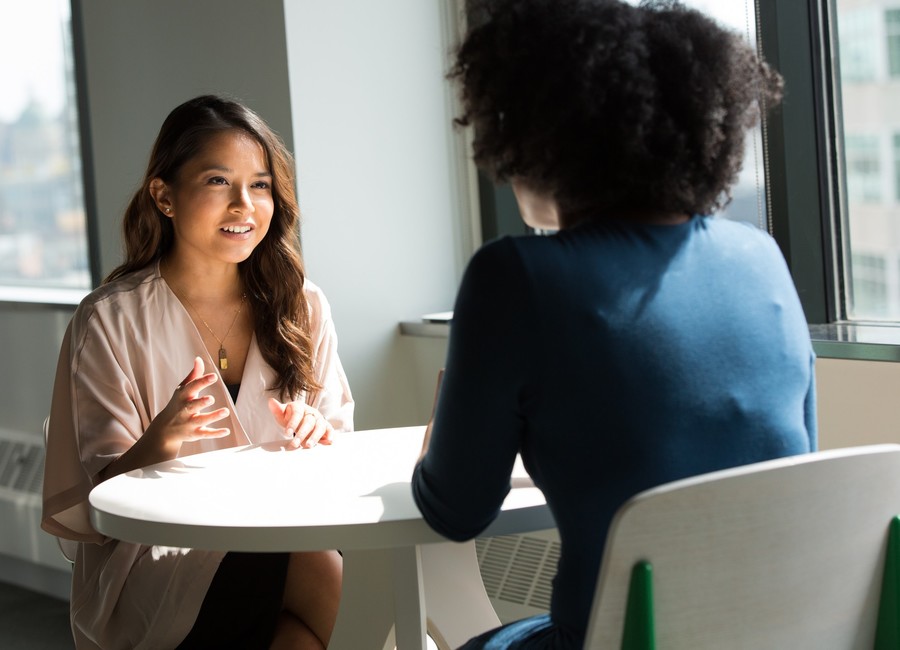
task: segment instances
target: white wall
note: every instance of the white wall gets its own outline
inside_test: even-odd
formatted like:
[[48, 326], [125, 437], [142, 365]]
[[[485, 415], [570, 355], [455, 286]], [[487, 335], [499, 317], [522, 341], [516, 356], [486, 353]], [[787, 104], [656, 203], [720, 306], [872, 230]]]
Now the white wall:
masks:
[[[398, 323], [434, 311], [450, 309], [463, 265], [471, 253], [465, 186], [457, 171], [458, 142], [452, 128], [452, 90], [444, 79], [453, 17], [453, 2], [412, 0], [330, 0], [326, 2], [285, 2], [295, 151], [298, 164], [300, 205], [304, 215], [302, 238], [309, 277], [324, 289], [334, 310], [341, 355], [357, 400], [357, 428], [420, 424], [425, 416], [417, 400], [423, 387], [414, 377], [417, 343], [399, 335]], [[432, 393], [434, 377], [426, 380], [426, 392]]]
[[823, 449], [890, 442], [900, 444], [900, 363], [827, 359], [819, 358], [816, 364], [818, 417], [819, 421], [819, 446]]
[[292, 138], [282, 0], [207, 0], [200, 2], [177, 0], [81, 0], [80, 5], [83, 20], [91, 150], [93, 154], [99, 225], [101, 267], [104, 275], [121, 261], [121, 218], [125, 205], [141, 180], [155, 136], [169, 111], [185, 100], [204, 93], [228, 94], [240, 99], [260, 113], [289, 144]]

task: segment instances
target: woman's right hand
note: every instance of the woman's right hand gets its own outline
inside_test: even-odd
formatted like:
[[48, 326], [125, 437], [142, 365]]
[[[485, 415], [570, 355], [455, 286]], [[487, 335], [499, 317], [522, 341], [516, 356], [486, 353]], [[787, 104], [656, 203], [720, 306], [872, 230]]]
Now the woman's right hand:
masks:
[[215, 423], [229, 416], [229, 409], [224, 408], [208, 411], [203, 411], [214, 404], [214, 397], [199, 394], [219, 379], [216, 373], [204, 373], [204, 363], [200, 357], [195, 357], [191, 371], [176, 388], [168, 404], [152, 421], [146, 430], [133, 446], [100, 472], [101, 481], [128, 471], [176, 458], [180, 451], [182, 443], [212, 438], [220, 438], [230, 435], [230, 429], [210, 427]]
[[211, 395], [200, 395], [201, 391], [207, 388], [219, 379], [218, 374], [214, 372], [204, 374], [204, 361], [199, 357], [195, 357], [192, 369], [176, 388], [168, 404], [153, 420], [144, 435], [159, 438], [163, 445], [180, 445], [185, 442], [224, 437], [230, 435], [230, 428], [212, 428], [211, 425], [228, 417], [230, 412], [228, 408], [221, 408], [211, 411], [203, 411], [214, 404], [215, 398]]

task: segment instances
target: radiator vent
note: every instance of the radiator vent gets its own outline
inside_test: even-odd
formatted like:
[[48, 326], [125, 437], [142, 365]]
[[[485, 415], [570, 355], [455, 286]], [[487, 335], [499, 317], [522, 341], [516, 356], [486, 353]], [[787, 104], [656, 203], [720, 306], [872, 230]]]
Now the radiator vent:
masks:
[[16, 492], [40, 495], [42, 491], [44, 460], [44, 450], [42, 441], [34, 436], [28, 436], [14, 437], [8, 434], [0, 439], [0, 487], [10, 489]]
[[42, 487], [44, 472], [44, 439], [40, 432], [31, 433], [0, 428], [0, 523], [0, 555], [30, 562], [40, 565], [69, 572], [71, 566], [62, 556], [56, 538], [43, 531], [40, 527], [42, 500]]
[[516, 535], [476, 539], [476, 550], [483, 581], [489, 597], [546, 611], [550, 607], [552, 579], [556, 572], [560, 551], [559, 542], [526, 535]]

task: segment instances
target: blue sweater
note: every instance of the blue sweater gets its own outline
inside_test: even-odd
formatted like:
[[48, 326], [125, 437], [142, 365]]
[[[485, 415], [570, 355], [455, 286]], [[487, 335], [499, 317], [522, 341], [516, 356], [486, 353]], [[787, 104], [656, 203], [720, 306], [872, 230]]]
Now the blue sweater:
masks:
[[560, 632], [538, 647], [575, 648], [583, 641], [608, 526], [616, 509], [629, 497], [646, 488], [691, 475], [816, 449], [814, 355], [801, 305], [783, 257], [771, 237], [753, 227], [716, 218], [696, 217], [679, 226], [654, 226], [617, 222], [583, 224], [550, 237], [507, 237], [481, 247], [467, 267], [455, 305], [444, 378], [437, 403], [430, 447], [413, 478], [414, 497], [426, 520], [437, 531], [456, 541], [476, 537], [495, 517], [508, 490], [511, 470], [517, 452], [545, 495], [560, 533], [561, 555], [553, 591], [550, 619]]

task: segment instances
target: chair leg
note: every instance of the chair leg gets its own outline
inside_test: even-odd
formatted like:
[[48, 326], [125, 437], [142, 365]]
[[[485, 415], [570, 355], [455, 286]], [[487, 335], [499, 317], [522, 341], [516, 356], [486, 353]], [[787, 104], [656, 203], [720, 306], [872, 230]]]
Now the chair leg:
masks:
[[652, 565], [646, 561], [642, 561], [635, 564], [632, 571], [626, 608], [621, 650], [656, 650], [655, 640], [653, 596]]
[[900, 647], [900, 515], [891, 521], [886, 553], [875, 640], [875, 650], [895, 650]]

